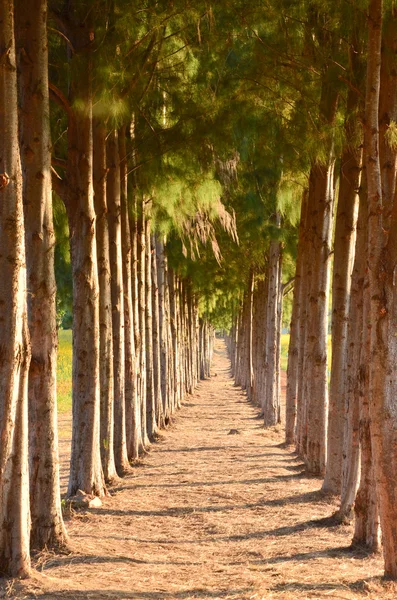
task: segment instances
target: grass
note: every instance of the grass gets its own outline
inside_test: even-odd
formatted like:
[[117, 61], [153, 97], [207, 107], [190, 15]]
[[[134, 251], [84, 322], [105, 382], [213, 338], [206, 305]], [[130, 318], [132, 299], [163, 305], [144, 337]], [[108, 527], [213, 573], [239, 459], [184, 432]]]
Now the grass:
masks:
[[72, 405], [72, 330], [59, 330], [59, 345], [57, 371], [57, 386], [58, 412], [63, 413], [71, 411]]

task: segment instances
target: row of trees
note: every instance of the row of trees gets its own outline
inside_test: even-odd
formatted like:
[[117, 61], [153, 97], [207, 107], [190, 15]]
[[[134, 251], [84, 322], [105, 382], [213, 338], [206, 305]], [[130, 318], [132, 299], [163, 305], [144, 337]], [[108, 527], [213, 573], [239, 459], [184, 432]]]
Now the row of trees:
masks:
[[[300, 220], [293, 294], [287, 379], [286, 418], [286, 444], [295, 446], [309, 473], [324, 477], [322, 490], [340, 497], [340, 508], [334, 517], [341, 522], [355, 515], [354, 543], [376, 552], [383, 545], [386, 575], [396, 578], [397, 572], [395, 485], [395, 275], [397, 260], [395, 241], [397, 149], [395, 138], [397, 101], [396, 72], [396, 10], [389, 2], [372, 0], [367, 4], [353, 6], [348, 29], [341, 26], [345, 8], [337, 3], [334, 7], [309, 3], [304, 16], [301, 5], [295, 13], [288, 11], [302, 35], [291, 60], [298, 61], [292, 86], [298, 86], [322, 143], [307, 168], [307, 181], [302, 187]], [[227, 339], [236, 383], [247, 389], [248, 397], [261, 406], [266, 427], [279, 421], [280, 396], [278, 374], [281, 295], [288, 287], [288, 281], [279, 277], [280, 248], [271, 242], [266, 253], [266, 269], [254, 268], [246, 280], [245, 290], [234, 309], [234, 321]], [[315, 74], [317, 93], [313, 95], [303, 88], [308, 70]], [[329, 330], [332, 334], [332, 363], [327, 363]], [[276, 34], [262, 39], [267, 49], [271, 51]], [[266, 322], [265, 335], [257, 323]], [[328, 325], [329, 305], [331, 309], [331, 330]], [[368, 29], [368, 41], [361, 33]]]
[[[155, 212], [154, 201], [133, 175], [138, 159], [133, 143], [139, 127], [134, 117], [118, 121], [105, 113], [94, 116], [95, 90], [94, 52], [100, 45], [96, 40], [102, 28], [93, 26], [93, 6], [71, 2], [50, 7], [58, 38], [53, 50], [58, 56], [60, 37], [66, 49], [70, 80], [63, 80], [64, 90], [48, 79], [47, 0], [35, 0], [27, 10], [24, 1], [3, 0], [0, 9], [1, 84], [0, 88], [1, 300], [1, 326], [0, 418], [1, 436], [0, 574], [26, 576], [30, 568], [30, 551], [45, 548], [61, 549], [69, 543], [62, 518], [59, 479], [56, 398], [57, 326], [54, 256], [55, 244], [52, 199], [52, 188], [64, 202], [68, 220], [73, 291], [73, 427], [68, 496], [73, 496], [78, 490], [100, 496], [106, 494], [106, 486], [129, 471], [130, 465], [156, 438], [158, 430], [168, 424], [187, 393], [192, 393], [200, 377], [208, 377], [212, 351], [213, 329], [199, 309], [199, 296], [189, 277], [178, 264], [180, 242], [175, 232], [174, 251], [169, 262], [165, 232], [153, 226]], [[52, 155], [49, 90], [63, 110], [61, 118], [53, 106], [51, 111], [66, 128], [66, 144], [57, 147], [64, 151], [64, 158]], [[182, 227], [210, 224], [207, 213], [196, 206], [184, 210]], [[106, 19], [111, 20], [115, 6], [104, 4]], [[232, 220], [225, 211], [223, 222], [233, 228]], [[152, 46], [157, 35], [155, 27], [150, 33]], [[110, 38], [115, 33], [107, 22]]]
[[[47, 456], [52, 482], [57, 480], [55, 389], [56, 337], [54, 250], [57, 257], [58, 303], [66, 306], [73, 278], [73, 439], [69, 495], [78, 489], [101, 495], [114, 476], [123, 474], [201, 375], [208, 373], [212, 327], [226, 328], [235, 379], [261, 407], [266, 427], [280, 421], [280, 334], [282, 325], [291, 320], [287, 389], [286, 442], [295, 445], [311, 473], [325, 477], [324, 490], [341, 496], [340, 519], [348, 518], [354, 504], [356, 515], [356, 541], [378, 548], [380, 518], [387, 574], [397, 576], [393, 495], [394, 480], [393, 325], [395, 252], [393, 239], [396, 169], [395, 9], [390, 1], [330, 2], [218, 2], [159, 1], [152, 7], [120, 0], [50, 0], [48, 30], [46, 0], [36, 0], [31, 14], [23, 10], [23, 1], [1, 0], [1, 76], [1, 192], [1, 294], [3, 373], [0, 413], [2, 432], [0, 483], [5, 492], [0, 517], [11, 524], [1, 534], [1, 571], [14, 572], [27, 570], [28, 509], [19, 510], [28, 495], [26, 389], [29, 384], [31, 490], [36, 500], [44, 486], [40, 458]], [[46, 538], [65, 539], [59, 508], [59, 491], [55, 484]], [[332, 357], [330, 386], [327, 355], [329, 297], [332, 290]], [[24, 273], [26, 247], [29, 327], [32, 358], [28, 376], [29, 351]], [[55, 242], [50, 188], [55, 191]], [[69, 231], [70, 257], [64, 246], [65, 229]], [[369, 44], [363, 33], [369, 27]], [[16, 50], [13, 30], [14, 5]]]

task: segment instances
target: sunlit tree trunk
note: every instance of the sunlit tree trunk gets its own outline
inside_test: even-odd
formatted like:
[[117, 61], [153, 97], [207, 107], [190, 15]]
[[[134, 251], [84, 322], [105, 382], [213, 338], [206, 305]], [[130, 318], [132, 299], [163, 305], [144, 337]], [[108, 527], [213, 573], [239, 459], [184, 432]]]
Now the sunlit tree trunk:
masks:
[[112, 318], [113, 342], [114, 395], [114, 453], [116, 468], [119, 475], [123, 475], [129, 469], [126, 440], [125, 401], [125, 341], [124, 308], [123, 270], [122, 241], [120, 179], [120, 166], [117, 130], [113, 130], [108, 134], [107, 145], [107, 163], [108, 167], [107, 180], [107, 200], [109, 215], [109, 228], [111, 276]]
[[156, 242], [156, 238], [153, 233], [151, 236], [151, 274], [152, 296], [153, 333], [153, 371], [154, 393], [155, 414], [156, 422], [159, 427], [163, 427], [164, 423], [164, 417], [162, 396], [161, 383], [161, 349], [160, 338], [161, 334], [160, 325], [159, 296], [158, 276], [157, 269]]
[[76, 81], [73, 85], [73, 98], [78, 99], [69, 115], [68, 128], [68, 162], [66, 176], [66, 208], [68, 213], [73, 283], [73, 422], [71, 464], [68, 495], [73, 496], [79, 489], [89, 494], [101, 495], [105, 493], [104, 477], [101, 465], [100, 448], [100, 391], [99, 358], [100, 341], [99, 334], [99, 290], [97, 264], [94, 201], [93, 198], [93, 159], [91, 75], [90, 58], [87, 57], [88, 72], [83, 81], [79, 81], [77, 98]]
[[30, 358], [26, 298], [26, 279], [22, 193], [22, 175], [19, 155], [16, 65], [13, 13], [13, 1], [0, 0], [0, 171], [0, 350], [2, 359], [0, 365], [0, 488], [1, 492], [0, 515], [0, 574], [23, 577], [28, 575], [30, 570], [29, 545], [29, 529], [30, 525], [29, 506], [28, 439], [28, 377]]
[[51, 148], [48, 85], [48, 51], [46, 26], [47, 14], [47, 0], [33, 0], [28, 14], [24, 2], [16, 1], [16, 34], [18, 54], [21, 156], [22, 160], [28, 300], [28, 314], [32, 356], [29, 373], [29, 439], [30, 471], [31, 547], [38, 550], [64, 547], [67, 540], [61, 509], [59, 478], [56, 390], [57, 340], [56, 305], [56, 288], [54, 268], [54, 253], [55, 239], [53, 226], [51, 172]]
[[131, 222], [128, 206], [128, 195], [127, 158], [125, 129], [123, 126], [119, 131], [120, 180], [121, 184], [121, 221], [123, 288], [124, 298], [124, 336], [125, 388], [125, 409], [127, 454], [129, 459], [137, 459], [142, 450], [141, 421], [140, 404], [138, 396], [136, 351], [135, 343], [134, 291], [136, 283], [133, 266], [134, 258], [133, 248], [135, 240], [130, 226]]
[[299, 373], [300, 327], [300, 321], [302, 313], [302, 268], [304, 259], [305, 247], [305, 231], [307, 215], [308, 201], [308, 194], [306, 189], [302, 197], [301, 212], [299, 230], [297, 255], [293, 296], [293, 302], [290, 329], [290, 334], [288, 354], [286, 401], [286, 428], [285, 435], [287, 444], [292, 446], [296, 441], [297, 399], [298, 395]]
[[96, 237], [99, 291], [99, 318], [100, 352], [99, 364], [100, 380], [100, 447], [102, 466], [106, 483], [110, 483], [117, 478], [117, 474], [114, 459], [114, 403], [113, 348], [112, 313], [111, 288], [111, 274], [109, 250], [109, 240], [108, 213], [106, 195], [106, 179], [107, 175], [106, 156], [106, 128], [100, 121], [94, 121], [93, 130], [94, 147], [93, 162], [94, 196], [96, 219]]

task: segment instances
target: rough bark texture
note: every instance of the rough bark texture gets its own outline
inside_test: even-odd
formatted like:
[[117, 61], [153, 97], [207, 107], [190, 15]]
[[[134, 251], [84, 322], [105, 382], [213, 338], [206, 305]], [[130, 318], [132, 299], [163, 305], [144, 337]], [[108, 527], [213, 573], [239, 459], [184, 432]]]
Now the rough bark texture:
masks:
[[28, 462], [28, 375], [30, 359], [26, 299], [26, 279], [22, 193], [22, 178], [19, 154], [16, 67], [13, 14], [13, 3], [9, 0], [0, 0], [0, 220], [0, 352], [2, 359], [0, 365], [0, 488], [1, 492], [0, 511], [0, 575], [27, 576], [30, 569], [29, 546], [29, 485]]
[[110, 483], [116, 479], [117, 475], [114, 458], [114, 386], [113, 353], [112, 311], [111, 290], [111, 273], [109, 247], [108, 213], [106, 195], [106, 179], [107, 175], [106, 154], [106, 129], [101, 122], [94, 121], [93, 128], [94, 149], [93, 162], [94, 198], [96, 217], [96, 238], [99, 292], [99, 318], [100, 352], [99, 364], [100, 380], [100, 451], [103, 471], [106, 483]]
[[364, 316], [363, 311], [363, 296], [366, 264], [367, 208], [366, 187], [360, 195], [359, 215], [357, 224], [356, 245], [354, 264], [352, 273], [351, 290], [348, 319], [348, 342], [347, 347], [346, 382], [344, 416], [344, 434], [343, 439], [341, 501], [336, 517], [342, 522], [349, 520], [352, 516], [352, 511], [359, 483], [359, 467], [360, 457], [359, 438], [360, 416], [360, 395], [368, 391], [362, 392], [362, 380], [359, 376], [360, 361], [363, 339]]
[[296, 439], [297, 402], [299, 379], [299, 352], [300, 330], [299, 323], [301, 315], [302, 293], [302, 270], [305, 250], [304, 246], [308, 201], [308, 195], [306, 190], [302, 197], [301, 211], [295, 276], [293, 298], [293, 303], [290, 327], [290, 335], [288, 353], [286, 400], [286, 443], [289, 445], [295, 444]]
[[145, 337], [146, 357], [146, 400], [147, 430], [150, 441], [154, 438], [157, 430], [156, 413], [156, 403], [154, 382], [153, 339], [153, 324], [152, 301], [152, 281], [151, 264], [152, 260], [151, 247], [151, 220], [148, 215], [145, 220], [145, 238], [146, 242], [145, 249], [145, 321], [146, 333]]
[[326, 459], [326, 437], [328, 394], [327, 367], [328, 305], [329, 289], [331, 244], [333, 213], [334, 185], [333, 177], [334, 169], [334, 163], [331, 159], [329, 165], [312, 165], [309, 183], [309, 221], [310, 225], [309, 240], [309, 254], [313, 260], [308, 299], [308, 326], [305, 347], [305, 359], [304, 376], [306, 385], [307, 423], [307, 437], [304, 449], [304, 456], [308, 472], [319, 475], [324, 474]]
[[370, 305], [369, 314], [370, 340], [369, 383], [368, 387], [371, 439], [374, 460], [385, 566], [385, 574], [393, 578], [397, 578], [397, 515], [395, 499], [396, 457], [397, 436], [395, 402], [397, 387], [396, 371], [397, 343], [395, 332], [397, 317], [396, 305], [395, 278], [397, 266], [397, 249], [394, 235], [389, 236], [387, 211], [392, 210], [391, 229], [397, 225], [396, 204], [389, 204], [387, 194], [384, 203], [382, 195], [382, 177], [379, 153], [379, 130], [378, 125], [383, 4], [381, 0], [371, 0], [369, 4], [367, 77], [365, 135], [365, 158], [368, 187], [368, 265]]
[[281, 243], [273, 239], [270, 244], [267, 276], [268, 282], [266, 316], [266, 343], [265, 358], [265, 393], [263, 410], [264, 416], [264, 427], [273, 426], [279, 422], [280, 416], [279, 359], [279, 324], [281, 273], [281, 262], [282, 258]]
[[125, 409], [127, 454], [129, 459], [137, 459], [143, 448], [141, 432], [141, 424], [140, 405], [138, 396], [136, 350], [135, 345], [135, 326], [133, 289], [137, 282], [132, 279], [133, 271], [133, 243], [130, 226], [131, 221], [128, 209], [127, 184], [127, 157], [125, 128], [121, 128], [119, 132], [119, 138], [121, 213], [122, 261], [124, 305], [124, 335], [125, 341], [124, 350], [125, 372]]
[[166, 267], [165, 263], [166, 259], [164, 249], [164, 243], [158, 238], [156, 238], [156, 252], [157, 268], [158, 290], [159, 312], [159, 331], [160, 353], [160, 380], [164, 420], [166, 424], [170, 416], [170, 402], [169, 395], [171, 391], [169, 384], [169, 377], [168, 375], [169, 367], [168, 326], [167, 302], [166, 297], [167, 292], [166, 283]]
[[142, 198], [138, 208], [137, 231], [137, 252], [138, 264], [137, 268], [138, 284], [138, 288], [137, 292], [138, 296], [139, 320], [139, 340], [140, 344], [139, 361], [139, 375], [138, 379], [139, 385], [139, 393], [141, 412], [141, 424], [142, 440], [144, 448], [151, 443], [148, 436], [147, 421], [146, 390], [146, 312], [145, 307], [146, 303], [145, 296], [145, 250], [146, 246], [145, 229], [144, 202]]
[[90, 74], [84, 85], [79, 85], [79, 98], [83, 103], [69, 114], [68, 133], [68, 164], [66, 176], [66, 207], [68, 215], [73, 279], [73, 422], [71, 464], [68, 495], [72, 496], [80, 489], [89, 494], [101, 495], [105, 493], [105, 487], [100, 455], [100, 418], [99, 337], [99, 286], [98, 281], [93, 184], [92, 102], [90, 78]]
[[54, 268], [54, 255], [55, 239], [53, 227], [51, 175], [51, 147], [49, 113], [48, 79], [47, 12], [47, 0], [33, 0], [27, 13], [26, 4], [20, 1], [16, 2], [16, 28], [19, 72], [20, 136], [23, 179], [23, 189], [28, 297], [28, 315], [32, 357], [29, 373], [29, 439], [30, 471], [31, 547], [38, 550], [64, 547], [67, 540], [61, 509], [59, 477], [56, 390], [57, 338], [56, 307], [56, 288]]
[[160, 346], [160, 327], [159, 304], [159, 293], [157, 267], [156, 246], [156, 238], [153, 233], [151, 236], [151, 255], [152, 301], [153, 329], [153, 371], [154, 393], [156, 424], [157, 422], [158, 427], [163, 427], [164, 421], [163, 405], [161, 387], [161, 380], [160, 355], [161, 351]]
[[114, 398], [114, 453], [116, 468], [119, 475], [123, 475], [129, 468], [127, 453], [125, 415], [125, 344], [123, 270], [121, 214], [120, 175], [120, 167], [117, 131], [113, 130], [108, 136], [107, 145], [107, 163], [108, 167], [107, 182], [107, 199], [109, 219], [109, 244], [111, 271], [112, 321], [113, 339]]

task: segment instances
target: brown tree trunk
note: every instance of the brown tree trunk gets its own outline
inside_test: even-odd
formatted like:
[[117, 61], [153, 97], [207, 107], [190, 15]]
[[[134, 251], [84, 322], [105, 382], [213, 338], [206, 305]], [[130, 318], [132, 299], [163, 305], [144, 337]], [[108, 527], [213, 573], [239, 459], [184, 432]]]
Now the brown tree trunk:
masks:
[[370, 417], [368, 397], [370, 342], [370, 332], [367, 325], [368, 321], [370, 302], [368, 286], [368, 281], [366, 281], [364, 293], [363, 320], [364, 324], [363, 337], [359, 359], [359, 375], [358, 380], [359, 392], [359, 410], [361, 461], [360, 483], [354, 505], [355, 521], [355, 528], [352, 544], [365, 547], [373, 552], [377, 552], [380, 548], [380, 536], [379, 517], [376, 485], [370, 429]]
[[[28, 17], [23, 1], [16, 2], [16, 30], [19, 64], [20, 139], [23, 176], [23, 188], [28, 296], [28, 312], [32, 357], [29, 373], [29, 438], [30, 472], [31, 547], [38, 550], [62, 548], [68, 542], [62, 516], [60, 499], [56, 391], [57, 337], [56, 310], [56, 288], [54, 268], [54, 251], [55, 239], [53, 227], [51, 184], [51, 147], [49, 113], [48, 78], [48, 53], [46, 23], [47, 19], [47, 0], [33, 0]], [[37, 95], [37, 89], [41, 89], [42, 93]]]
[[141, 422], [142, 440], [144, 448], [151, 443], [148, 436], [147, 417], [147, 402], [146, 389], [147, 385], [146, 376], [146, 285], [145, 281], [146, 279], [146, 244], [145, 227], [144, 200], [140, 199], [138, 209], [137, 234], [138, 280], [138, 294], [140, 351], [139, 356], [140, 360], [139, 371], [139, 388], [141, 412]]
[[[364, 147], [368, 189], [368, 249], [370, 353], [368, 390], [371, 438], [373, 453], [385, 565], [385, 575], [397, 578], [397, 515], [395, 499], [396, 457], [396, 420], [394, 407], [396, 392], [396, 373], [397, 341], [395, 335], [395, 325], [397, 317], [395, 283], [395, 276], [397, 268], [397, 249], [394, 234], [389, 235], [390, 220], [388, 216], [392, 212], [390, 231], [394, 231], [397, 224], [397, 205], [394, 199], [394, 193], [382, 195], [382, 177], [379, 148], [387, 140], [379, 139], [378, 114], [381, 74], [382, 0], [371, 0], [369, 4], [367, 78], [365, 128], [365, 143]], [[388, 89], [382, 89], [381, 93], [388, 93]]]
[[351, 50], [350, 62], [353, 66], [356, 86], [349, 89], [347, 104], [347, 117], [345, 125], [347, 144], [342, 155], [341, 161], [339, 191], [335, 231], [332, 290], [332, 352], [331, 375], [329, 393], [328, 430], [327, 441], [327, 464], [324, 483], [322, 489], [328, 493], [341, 494], [342, 475], [343, 427], [346, 389], [347, 336], [351, 274], [354, 257], [355, 234], [358, 194], [361, 179], [362, 159], [362, 144], [355, 148], [354, 141], [357, 135], [357, 119], [355, 111], [361, 104], [359, 92], [361, 86], [361, 63], [356, 43]]
[[326, 459], [326, 437], [328, 394], [327, 367], [328, 306], [330, 269], [331, 243], [333, 215], [334, 185], [334, 162], [331, 158], [328, 165], [314, 164], [311, 169], [309, 184], [309, 211], [308, 216], [311, 229], [309, 237], [309, 255], [314, 260], [311, 273], [308, 308], [308, 327], [305, 346], [305, 365], [304, 376], [307, 387], [307, 396], [305, 400], [307, 405], [307, 437], [304, 452], [304, 456], [308, 472], [319, 475], [324, 474]]
[[166, 285], [166, 272], [164, 243], [158, 238], [156, 238], [156, 250], [158, 289], [159, 305], [159, 326], [160, 348], [160, 376], [161, 392], [163, 404], [163, 411], [165, 423], [167, 423], [170, 416], [169, 395], [171, 391], [169, 388], [169, 360], [168, 333], [168, 321], [166, 296], [167, 292]]
[[117, 473], [121, 475], [125, 474], [129, 468], [126, 439], [125, 402], [125, 343], [123, 270], [121, 214], [120, 177], [120, 166], [117, 130], [112, 130], [108, 136], [107, 143], [107, 163], [108, 167], [107, 182], [107, 200], [109, 215], [109, 228], [111, 276], [112, 316], [113, 344], [114, 394], [114, 455]]
[[152, 260], [151, 247], [151, 219], [148, 214], [145, 218], [145, 311], [145, 322], [146, 332], [145, 336], [146, 358], [146, 403], [147, 425], [147, 430], [149, 438], [152, 442], [157, 431], [156, 412], [156, 402], [154, 386], [153, 353], [153, 325], [152, 302], [152, 281], [151, 264]]
[[138, 396], [137, 373], [137, 365], [135, 341], [134, 291], [137, 281], [133, 279], [134, 271], [133, 267], [134, 257], [133, 247], [135, 240], [130, 228], [131, 222], [128, 207], [128, 199], [127, 160], [125, 127], [119, 130], [120, 181], [121, 185], [121, 222], [123, 283], [124, 303], [124, 334], [125, 342], [124, 349], [125, 371], [126, 438], [128, 459], [134, 460], [138, 458], [143, 448], [141, 429], [141, 421], [140, 404]]
[[[359, 214], [357, 223], [356, 246], [354, 263], [352, 275], [348, 320], [348, 344], [346, 350], [347, 354], [344, 420], [344, 429], [342, 459], [342, 479], [340, 507], [336, 515], [339, 521], [344, 522], [350, 520], [352, 516], [352, 511], [359, 483], [359, 470], [360, 456], [359, 439], [360, 417], [360, 397], [368, 391], [362, 389], [363, 379], [359, 377], [360, 363], [360, 357], [362, 352], [364, 320], [363, 305], [363, 298], [366, 262], [367, 229], [366, 225], [367, 219], [367, 201], [366, 188], [360, 194]], [[364, 177], [361, 184], [365, 183]]]
[[291, 445], [296, 442], [297, 400], [298, 396], [299, 374], [300, 326], [300, 322], [302, 311], [302, 278], [304, 275], [302, 271], [305, 251], [305, 232], [307, 216], [308, 202], [308, 194], [306, 189], [302, 197], [298, 242], [295, 277], [293, 296], [293, 303], [290, 327], [290, 334], [288, 354], [286, 401], [286, 427], [285, 432], [286, 440], [286, 444]]
[[106, 155], [106, 128], [100, 121], [94, 121], [93, 130], [94, 147], [93, 162], [94, 198], [96, 217], [96, 239], [98, 270], [99, 296], [99, 323], [100, 345], [99, 371], [100, 375], [100, 449], [102, 466], [106, 483], [112, 483], [117, 477], [114, 456], [114, 401], [113, 343], [111, 285], [111, 269], [110, 264], [108, 214], [106, 194], [106, 180], [107, 176]]
[[100, 454], [100, 433], [99, 320], [99, 297], [93, 188], [92, 98], [90, 76], [90, 66], [88, 66], [88, 78], [85, 74], [85, 82], [79, 81], [79, 102], [69, 116], [68, 131], [68, 163], [66, 177], [66, 208], [68, 213], [73, 283], [73, 422], [71, 464], [68, 495], [73, 496], [79, 489], [89, 494], [102, 495], [106, 492]]
[[161, 350], [160, 337], [161, 333], [160, 328], [159, 293], [156, 250], [156, 238], [154, 234], [151, 235], [151, 274], [152, 296], [153, 334], [152, 332], [153, 344], [153, 371], [154, 393], [155, 415], [157, 426], [164, 427], [164, 417], [162, 396], [161, 383], [161, 360], [160, 356]]
[[16, 67], [13, 14], [13, 3], [9, 0], [0, 0], [0, 75], [1, 79], [0, 92], [0, 280], [0, 350], [2, 358], [0, 365], [0, 486], [1, 492], [0, 515], [0, 574], [23, 578], [28, 575], [30, 570], [29, 545], [29, 529], [30, 525], [29, 506], [28, 439], [28, 376], [30, 359], [26, 299], [26, 279], [22, 193], [22, 177], [19, 154]]
[[279, 313], [281, 277], [281, 268], [282, 254], [281, 243], [276, 240], [272, 240], [270, 244], [268, 267], [268, 281], [266, 315], [266, 322], [265, 377], [263, 413], [264, 413], [264, 427], [275, 426], [279, 422], [280, 410], [279, 367], [277, 360], [279, 356]]

